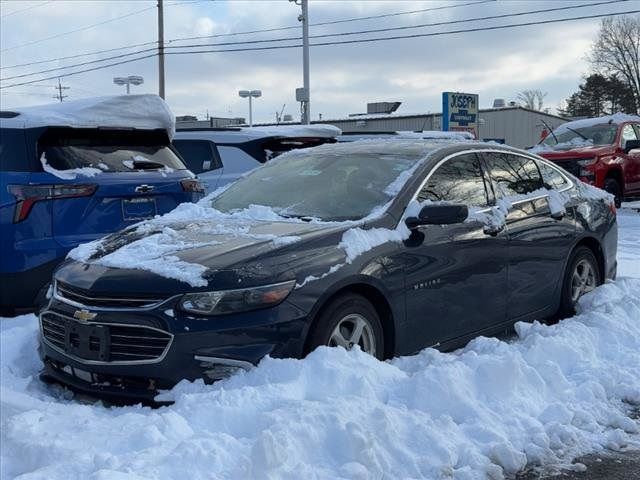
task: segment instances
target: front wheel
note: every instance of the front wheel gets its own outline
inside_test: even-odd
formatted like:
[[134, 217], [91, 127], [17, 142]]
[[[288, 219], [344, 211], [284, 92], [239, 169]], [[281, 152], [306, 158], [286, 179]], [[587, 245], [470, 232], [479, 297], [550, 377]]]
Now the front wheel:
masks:
[[614, 196], [614, 201], [616, 208], [620, 208], [622, 203], [623, 197], [623, 191], [621, 186], [617, 180], [613, 178], [606, 178], [604, 185], [604, 190]]
[[310, 335], [309, 346], [309, 352], [320, 346], [341, 347], [349, 350], [357, 345], [365, 352], [379, 359], [384, 359], [384, 349], [383, 330], [378, 313], [367, 299], [357, 294], [344, 294], [331, 301], [323, 310]]
[[573, 251], [571, 256], [565, 274], [562, 289], [561, 305], [559, 313], [561, 318], [567, 317], [575, 314], [576, 310], [576, 306], [580, 297], [593, 290], [603, 282], [596, 258], [591, 250], [586, 247], [582, 246]]

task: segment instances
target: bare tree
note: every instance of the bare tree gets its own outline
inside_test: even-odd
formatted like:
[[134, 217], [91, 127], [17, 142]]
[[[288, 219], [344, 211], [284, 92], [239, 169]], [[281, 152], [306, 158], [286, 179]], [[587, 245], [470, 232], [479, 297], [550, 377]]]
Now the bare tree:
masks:
[[547, 92], [543, 92], [538, 89], [533, 90], [524, 90], [517, 94], [517, 99], [522, 103], [524, 107], [534, 110], [541, 111], [543, 107], [544, 102], [544, 98], [547, 96]]
[[600, 72], [610, 75], [615, 75], [629, 85], [633, 92], [636, 106], [636, 111], [640, 111], [640, 16], [625, 16], [616, 18], [610, 17], [602, 20], [598, 37], [592, 48], [590, 60], [594, 68]]

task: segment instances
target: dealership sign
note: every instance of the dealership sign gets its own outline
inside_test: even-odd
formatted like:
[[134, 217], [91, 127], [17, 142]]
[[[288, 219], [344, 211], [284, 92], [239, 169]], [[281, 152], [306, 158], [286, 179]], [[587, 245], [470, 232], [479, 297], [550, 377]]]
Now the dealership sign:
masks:
[[442, 96], [443, 100], [442, 131], [466, 131], [471, 133], [478, 139], [478, 95], [474, 94], [455, 92], [443, 92]]

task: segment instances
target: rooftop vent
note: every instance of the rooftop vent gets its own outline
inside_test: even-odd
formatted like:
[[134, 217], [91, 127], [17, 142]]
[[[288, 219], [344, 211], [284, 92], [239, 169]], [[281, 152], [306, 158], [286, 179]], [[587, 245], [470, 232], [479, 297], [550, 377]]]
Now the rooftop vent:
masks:
[[495, 99], [494, 98], [493, 107], [494, 108], [502, 108], [506, 107], [506, 104], [505, 99], [499, 98]]

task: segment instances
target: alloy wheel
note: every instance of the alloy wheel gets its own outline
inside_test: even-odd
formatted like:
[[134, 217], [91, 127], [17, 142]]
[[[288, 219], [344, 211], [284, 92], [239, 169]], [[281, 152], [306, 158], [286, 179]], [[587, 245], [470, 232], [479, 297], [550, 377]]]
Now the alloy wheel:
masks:
[[585, 259], [581, 259], [575, 266], [571, 282], [571, 297], [573, 304], [577, 303], [578, 299], [585, 294], [595, 289], [597, 285], [597, 276], [595, 270], [595, 268], [589, 260]]
[[374, 332], [372, 327], [368, 320], [362, 315], [353, 313], [343, 317], [338, 323], [332, 332], [327, 345], [331, 347], [341, 346], [348, 350], [357, 345], [366, 353], [376, 356], [376, 345]]

